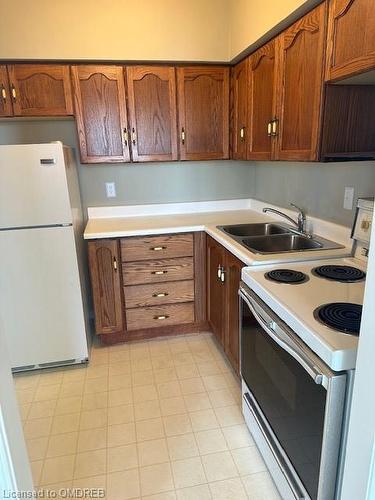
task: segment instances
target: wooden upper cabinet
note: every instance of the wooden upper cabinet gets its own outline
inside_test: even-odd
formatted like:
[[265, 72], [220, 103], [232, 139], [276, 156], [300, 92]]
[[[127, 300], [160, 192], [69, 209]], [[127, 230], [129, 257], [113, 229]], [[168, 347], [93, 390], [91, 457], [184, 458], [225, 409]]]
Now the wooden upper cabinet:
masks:
[[375, 4], [374, 0], [331, 0], [329, 6], [328, 36], [326, 78], [328, 80], [334, 80], [344, 78], [354, 74], [375, 68]]
[[6, 66], [0, 66], [0, 117], [12, 116], [13, 112], [10, 89], [8, 75]]
[[278, 87], [278, 103], [276, 131], [278, 141], [276, 159], [285, 160], [316, 160], [318, 156], [318, 144], [323, 84], [323, 72], [325, 37], [325, 19], [326, 5], [324, 2], [302, 18], [281, 34], [278, 39], [280, 46], [278, 75], [280, 79]]
[[73, 114], [73, 110], [69, 66], [63, 65], [51, 65], [17, 64], [8, 66], [8, 69], [14, 116], [64, 116]]
[[273, 143], [272, 136], [272, 121], [275, 117], [275, 40], [272, 40], [252, 54], [249, 59], [249, 91], [250, 99], [249, 104], [250, 126], [250, 130], [248, 142], [248, 159], [261, 160], [270, 160], [272, 156]]
[[143, 66], [133, 66], [126, 69], [131, 140], [132, 156], [133, 161], [160, 161], [177, 160], [178, 156], [177, 145], [177, 125], [175, 68], [171, 67]]
[[179, 129], [180, 139], [180, 156], [182, 160], [196, 160], [227, 159], [229, 155], [229, 67], [208, 66], [204, 67], [195, 66], [177, 68]]
[[248, 59], [246, 59], [232, 68], [231, 79], [231, 148], [232, 158], [246, 160], [247, 154], [247, 140], [249, 131], [248, 126], [248, 100], [249, 94], [248, 71]]
[[129, 145], [130, 135], [128, 131], [125, 90], [123, 68], [118, 66], [101, 66], [85, 65], [72, 67], [72, 74], [74, 95], [75, 111], [82, 163], [121, 162], [130, 162]]

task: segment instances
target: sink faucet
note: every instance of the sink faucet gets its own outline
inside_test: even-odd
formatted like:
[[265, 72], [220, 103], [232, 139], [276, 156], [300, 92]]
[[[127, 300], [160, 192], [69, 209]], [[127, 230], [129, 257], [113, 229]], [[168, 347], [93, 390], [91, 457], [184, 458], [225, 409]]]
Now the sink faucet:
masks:
[[293, 203], [291, 203], [291, 207], [292, 206], [298, 210], [298, 216], [297, 221], [296, 221], [284, 213], [275, 209], [268, 207], [263, 208], [263, 213], [271, 212], [276, 214], [287, 219], [290, 222], [297, 227], [297, 231], [302, 234], [306, 236], [311, 236], [306, 233], [305, 229], [306, 223], [306, 217], [304, 211]]

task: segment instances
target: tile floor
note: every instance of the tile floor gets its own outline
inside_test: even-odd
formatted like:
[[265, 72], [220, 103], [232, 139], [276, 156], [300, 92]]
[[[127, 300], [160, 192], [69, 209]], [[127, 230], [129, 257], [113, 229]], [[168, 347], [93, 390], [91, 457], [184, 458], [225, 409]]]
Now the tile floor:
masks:
[[17, 376], [15, 382], [35, 484], [40, 488], [55, 490], [62, 488], [104, 488], [108, 500], [142, 499], [147, 500], [184, 500], [229, 499], [276, 500], [280, 498], [244, 422], [240, 408], [240, 385], [210, 333], [133, 343], [107, 347], [93, 346], [90, 366]]

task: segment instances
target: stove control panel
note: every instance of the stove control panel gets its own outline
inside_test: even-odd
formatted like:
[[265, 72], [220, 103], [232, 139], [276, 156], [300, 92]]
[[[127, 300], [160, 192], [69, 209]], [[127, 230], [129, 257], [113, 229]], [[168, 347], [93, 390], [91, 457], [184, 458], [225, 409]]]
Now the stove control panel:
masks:
[[354, 256], [367, 259], [373, 221], [374, 209], [374, 199], [368, 198], [363, 198], [358, 200], [355, 220], [353, 226], [352, 233], [352, 237], [354, 241]]

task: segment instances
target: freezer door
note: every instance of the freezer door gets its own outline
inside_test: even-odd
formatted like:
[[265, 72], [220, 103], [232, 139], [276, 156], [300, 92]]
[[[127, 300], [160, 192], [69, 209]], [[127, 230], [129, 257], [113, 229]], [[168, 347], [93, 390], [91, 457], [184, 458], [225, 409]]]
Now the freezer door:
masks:
[[1, 261], [0, 286], [0, 319], [4, 328], [9, 350], [12, 368], [88, 358], [83, 306], [75, 247], [73, 228], [69, 227], [24, 229], [9, 231], [0, 231], [0, 257]]
[[49, 144], [29, 145], [16, 145], [0, 146], [0, 229], [18, 227], [29, 227], [68, 224], [72, 223], [72, 215], [70, 205], [64, 161], [63, 147], [61, 143], [53, 143]]

